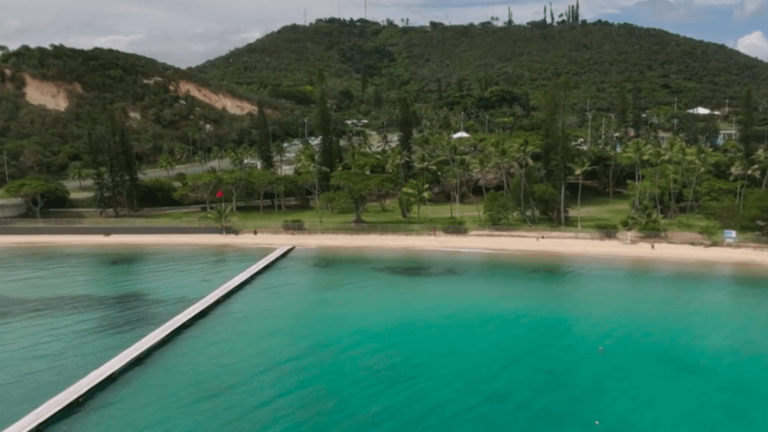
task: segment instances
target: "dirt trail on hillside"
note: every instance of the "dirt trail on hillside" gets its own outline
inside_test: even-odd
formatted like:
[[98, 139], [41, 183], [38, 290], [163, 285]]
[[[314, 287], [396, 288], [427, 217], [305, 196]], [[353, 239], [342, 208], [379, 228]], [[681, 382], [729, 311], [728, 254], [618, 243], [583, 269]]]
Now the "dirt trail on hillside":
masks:
[[244, 115], [255, 111], [256, 107], [252, 104], [248, 102], [231, 96], [227, 94], [218, 93], [189, 81], [179, 81], [176, 86], [171, 86], [171, 90], [176, 90], [181, 95], [189, 94], [201, 101], [209, 104], [219, 109], [225, 110], [233, 114], [240, 115]]

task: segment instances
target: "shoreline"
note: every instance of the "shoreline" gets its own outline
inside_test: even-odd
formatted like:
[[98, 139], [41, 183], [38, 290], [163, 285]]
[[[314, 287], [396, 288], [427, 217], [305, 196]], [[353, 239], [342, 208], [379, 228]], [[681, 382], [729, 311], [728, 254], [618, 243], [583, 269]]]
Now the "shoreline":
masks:
[[663, 261], [768, 267], [768, 251], [751, 249], [709, 248], [699, 246], [659, 243], [653, 249], [649, 243], [626, 244], [616, 240], [563, 239], [553, 238], [542, 239], [514, 237], [433, 236], [309, 234], [226, 235], [113, 235], [108, 237], [80, 235], [10, 235], [0, 236], [0, 248], [16, 246], [207, 246], [252, 247], [277, 247], [289, 244], [302, 248], [373, 249], [468, 252], [473, 253], [489, 252], [524, 255], [588, 258], [638, 259], [645, 261]]

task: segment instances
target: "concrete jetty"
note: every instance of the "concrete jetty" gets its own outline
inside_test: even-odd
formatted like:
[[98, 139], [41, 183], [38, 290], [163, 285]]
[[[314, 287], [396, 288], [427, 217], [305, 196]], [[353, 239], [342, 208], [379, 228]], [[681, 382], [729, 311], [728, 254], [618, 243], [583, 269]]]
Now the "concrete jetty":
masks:
[[120, 371], [126, 368], [149, 353], [155, 347], [166, 340], [184, 326], [212, 308], [216, 304], [235, 291], [278, 260], [293, 250], [295, 246], [286, 246], [278, 249], [254, 265], [238, 275], [124, 351], [73, 385], [54, 397], [8, 428], [3, 432], [27, 432], [41, 430], [48, 422], [70, 406], [83, 400], [93, 390], [108, 383], [108, 380], [116, 378]]

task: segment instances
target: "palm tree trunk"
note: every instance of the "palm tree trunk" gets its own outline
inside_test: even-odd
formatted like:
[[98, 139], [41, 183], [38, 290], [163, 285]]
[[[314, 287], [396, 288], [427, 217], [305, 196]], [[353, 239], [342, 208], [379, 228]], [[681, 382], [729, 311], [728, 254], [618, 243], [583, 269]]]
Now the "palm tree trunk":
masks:
[[613, 173], [614, 163], [612, 158], [609, 170], [609, 194], [611, 201], [613, 198]]
[[658, 197], [658, 184], [659, 176], [658, 169], [656, 170], [655, 181], [655, 202], [656, 200], [658, 214], [661, 215], [661, 211], [660, 204]]
[[690, 214], [690, 208], [692, 201], [696, 184], [698, 175], [698, 173], [695, 173], [691, 190], [689, 196], [688, 202], [687, 203], [686, 214]]
[[507, 184], [506, 167], [504, 163], [502, 163], [502, 173], [504, 188], [504, 194], [505, 196], [508, 194], [507, 189]]
[[560, 208], [561, 214], [560, 213], [561, 219], [561, 226], [565, 227], [564, 226], [564, 222], [565, 220], [564, 216], [564, 212], [565, 204], [564, 206], [565, 186], [565, 179], [561, 179], [561, 204]]
[[767, 168], [766, 173], [762, 186], [762, 190], [765, 190], [766, 186], [766, 184], [768, 181], [768, 170]]
[[275, 197], [272, 201], [273, 201], [275, 212], [279, 211], [278, 210], [278, 198], [276, 193], [274, 193]]
[[527, 225], [530, 225], [528, 218], [527, 212], [524, 206], [524, 201], [525, 179], [525, 170], [526, 169], [522, 168], [521, 173], [521, 193], [520, 197], [521, 209], [521, 213]]
[[580, 174], [579, 181], [579, 189], [577, 202], [578, 214], [578, 229], [581, 229], [581, 220], [580, 205], [580, 201], [582, 188], [583, 178], [583, 174]]
[[635, 206], [634, 204], [635, 209], [639, 208], [639, 196], [640, 192], [639, 171], [639, 163], [636, 162], [635, 179], [636, 193]]
[[[475, 200], [475, 205], [478, 217], [478, 220], [481, 225], [482, 223], [482, 217], [481, 212], [479, 206]], [[472, 200], [472, 195], [470, 191], [467, 186], [466, 182], [464, 182], [464, 188], [468, 195], [468, 199]]]

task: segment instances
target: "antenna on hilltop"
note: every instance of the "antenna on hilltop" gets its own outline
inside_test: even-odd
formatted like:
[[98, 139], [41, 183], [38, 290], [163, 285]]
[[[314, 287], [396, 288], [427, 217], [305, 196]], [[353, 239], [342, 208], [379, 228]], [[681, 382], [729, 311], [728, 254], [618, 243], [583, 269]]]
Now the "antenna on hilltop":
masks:
[[307, 23], [307, 11], [305, 7], [304, 9], [304, 24], [306, 27]]
[[368, 0], [364, 0], [364, 17], [367, 21], [367, 4]]

